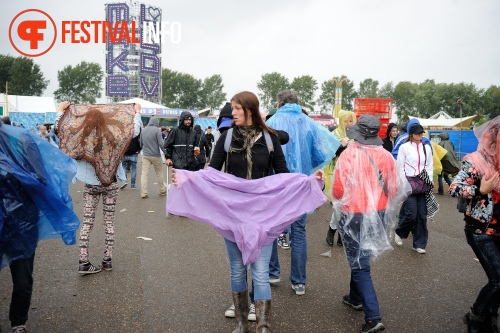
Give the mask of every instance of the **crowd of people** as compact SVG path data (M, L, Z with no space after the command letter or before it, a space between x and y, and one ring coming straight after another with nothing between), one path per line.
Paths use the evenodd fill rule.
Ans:
M137 189L137 164L141 158L140 196L148 199L148 177L151 164L155 170L159 196L168 196L167 207L170 213L189 217L210 224L224 239L229 262L232 303L225 312L226 317L237 318L234 333L249 332L249 321L256 321L256 332L272 332L271 285L282 281L277 244L291 248L290 285L297 296L306 294L307 241L306 234L307 215L326 201L330 201L332 212L326 239L329 246L336 244L343 247L351 273L349 289L341 301L346 305L365 314L361 333L373 333L385 330L371 274L371 259L391 249L391 241L400 246L412 233L413 251L425 255L428 241L427 220L433 218L439 207L434 194L444 195L443 179L448 184L449 194L463 199L466 239L485 270L488 280L464 319L468 332L498 332L497 320L500 303L500 196L498 132L500 128L500 116L474 130L479 142L477 151L464 157L461 166L447 132L440 135L444 156L438 160L440 167L436 173L435 149L424 135L425 130L415 118L400 127L391 122L384 139L379 138L380 122L377 117L341 110L338 127L331 131L313 121L302 108L295 91L285 90L277 94L277 111L263 120L257 95L246 91L237 94L222 108L214 134L211 127L204 131L189 112L182 112L176 128L161 128L157 117L153 116L145 127L141 123L140 105L110 107L76 106L64 101L59 106L54 126L38 125L37 135L21 136L23 129L11 130L10 119L3 117L0 126L0 158L6 162L0 164L0 182L12 191L2 191L0 197L11 197L25 205L29 214L17 214L2 201L2 225L59 223L66 228L53 227L68 245L76 242L75 233L79 227L79 274L85 275L113 269L112 261L115 237L115 210L119 189ZM18 229L17 234L0 233L0 268L9 266L14 280L9 317L13 332L25 333L33 284L34 255L39 236L32 229ZM69 166L67 174L46 172L45 177L34 177L37 186L56 181L66 185L58 194L56 204L48 208L41 199L30 194L28 176L33 177L33 169L20 162L25 158L33 162L32 150L9 150L12 135L23 140L31 140L43 150L52 152ZM89 259L89 240L96 216L96 208L102 197L105 246L101 264L93 265ZM77 221L68 192L71 178L84 184L82 221ZM201 202L219 191L224 192L213 205L213 214L182 204L188 192ZM66 214L59 222L40 218L41 213L56 208ZM162 165L172 168L172 188L169 192ZM26 243L26 248L14 253L7 246L14 240ZM277 214L272 205L277 199L287 214ZM37 162L45 168L53 167L53 163L43 159ZM438 192L434 192L434 173L438 176ZM247 282L247 268L251 269L251 286ZM28 175L20 177L14 170L20 169ZM245 198L244 206L238 206L237 198ZM266 203L259 199L265 193Z

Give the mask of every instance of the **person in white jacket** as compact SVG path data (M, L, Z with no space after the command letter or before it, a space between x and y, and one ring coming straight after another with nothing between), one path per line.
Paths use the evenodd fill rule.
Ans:
M398 227L395 231L395 241L397 245L402 246L402 240L408 237L411 231L413 234L413 250L421 254L425 254L428 239L427 216L426 193L417 193L413 192L403 204L400 211ZM429 179L432 180L433 174L433 164L432 151L431 146L422 142L424 130L420 124L416 123L409 130L409 136L406 142L400 146L397 161L398 166L403 169L407 178L411 182L412 179L419 178L424 171L427 173Z

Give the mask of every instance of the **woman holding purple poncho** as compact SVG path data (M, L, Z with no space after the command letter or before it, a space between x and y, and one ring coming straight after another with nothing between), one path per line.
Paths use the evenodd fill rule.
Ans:
M264 123L259 112L259 102L255 94L246 91L236 94L231 100L233 120L233 131L224 132L216 144L209 168L195 172L183 170L175 170L172 178L174 186L170 188L167 209L170 213L187 216L212 225L216 231L224 237L230 264L232 294L238 326L232 333L248 332L248 313L249 309L247 277L247 264L251 267L257 319L257 332L270 332L270 322L271 291L269 281L269 262L272 250L272 243L279 234L300 215L313 210L327 200L322 193L322 182L316 180L325 178L321 170L312 176L289 173L279 140L275 132ZM194 203L186 199L192 197L192 193L201 193ZM228 149L224 146L228 134L232 135ZM271 149L266 142L267 133L273 143ZM224 166L226 173L220 173L214 169L221 170ZM280 174L271 177L273 173Z

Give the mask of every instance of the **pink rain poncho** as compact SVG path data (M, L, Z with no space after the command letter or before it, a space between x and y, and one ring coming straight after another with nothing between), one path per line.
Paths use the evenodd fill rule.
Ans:
M171 186L168 193L167 208L168 213L184 216L209 224L222 236L230 241L235 242L242 253L242 258L245 265L255 262L259 257L262 246L270 244L291 224L300 216L315 209L327 201L322 191L323 182L316 179L314 175L309 176L295 173L284 173L253 180L247 180L228 174L220 172L213 168L209 168L195 172L184 170L176 170L176 176L179 187Z
M341 232L348 261L351 267L360 266L360 257L370 255L375 257L392 248L389 240L397 220L397 213L399 206L411 192L411 187L406 179L403 171L398 168L391 154L381 146L360 144L354 141L340 156L336 164L332 189L332 201L335 218Z

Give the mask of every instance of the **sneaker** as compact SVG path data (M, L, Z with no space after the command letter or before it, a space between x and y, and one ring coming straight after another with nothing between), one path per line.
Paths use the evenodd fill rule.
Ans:
M425 254L426 252L426 250L421 248L413 248L413 252L414 251L420 254Z
M123 188L127 187L128 183L123 183L120 187L120 189L125 189Z
M100 268L96 267L89 262L80 262L79 265L79 274L83 274L84 275L89 274L98 273L102 270Z
M303 284L292 284L292 289L295 291L296 295L304 295L305 293L305 285Z
M398 234L396 233L395 232L394 238L395 242L398 246L402 246L403 244L402 240Z
M103 260L102 263L102 268L107 271L111 271L112 269L112 263L111 259L107 260Z
M352 307L354 309L358 311L362 311L363 309L363 308L362 304L356 304L350 300L349 295L345 295L344 297L343 295L343 303L347 305Z
M225 317L232 318L236 317L235 316L235 308L234 304L230 304L232 305L225 311Z
M373 333L385 330L385 328L381 321L382 320L369 320L367 321L366 321L362 328L361 333Z
M20 325L12 327L12 333L27 333L26 326L27 325Z
M275 284L280 282L281 281L279 277L277 278L271 278L270 276L269 281L270 284Z
M281 248L285 249L289 249L290 247L289 242L288 244L287 238L285 233L282 233L278 238L278 244Z
M255 304L251 303L249 308L248 321L256 321L256 313Z

